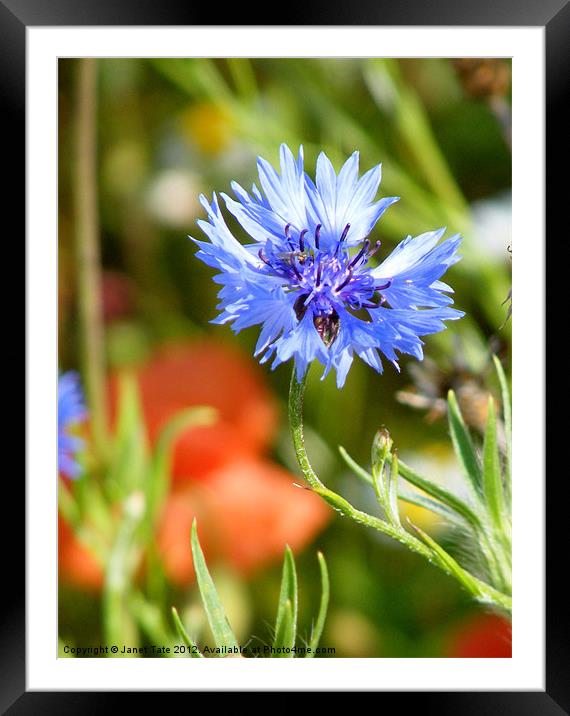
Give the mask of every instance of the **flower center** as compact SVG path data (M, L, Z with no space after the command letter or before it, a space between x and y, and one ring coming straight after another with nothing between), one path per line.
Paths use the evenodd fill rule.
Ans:
M282 279L282 286L286 291L298 294L293 305L298 318L302 318L310 307L315 319L315 325L325 343L332 342L338 333L339 312L341 308L353 311L376 308L383 300L378 291L378 287L366 264L381 246L379 240L372 248L369 239L364 241L359 251L351 255L346 245L346 240L351 224L346 225L337 241L322 247L320 242L321 225L317 225L312 235L307 228L297 231L288 223L284 230L284 242L288 250L284 251L282 242L277 248L270 240L258 253L265 271Z

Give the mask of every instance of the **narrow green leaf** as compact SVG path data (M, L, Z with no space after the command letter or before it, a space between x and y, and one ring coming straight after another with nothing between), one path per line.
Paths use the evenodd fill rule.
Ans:
M309 646L311 651L306 654L306 658L313 658L320 641L324 627L327 613L330 595L330 587L328 571L325 559L323 554L319 551L318 556L321 578L321 597L319 609L316 622L312 630Z
M422 174L427 184L442 201L460 210L467 211L467 206L464 198L430 125L429 118L422 101L409 82L403 78L397 61L389 58L383 58L366 62L363 73L371 94L380 110L390 114L399 141L414 158L418 173Z
M488 416L483 449L483 469L485 502L493 523L499 530L501 529L504 507L502 479L497 441L496 422L494 400L490 397L488 403Z
M188 634L182 623L182 622L174 605L171 609L173 620L177 631L180 637L188 649L191 658L204 658L203 654L199 650L195 643Z
M118 384L118 414L115 432L115 444L119 443L127 438L132 432L133 428L143 424L143 419L139 391L136 378L133 374L125 373L120 376Z
M134 574L139 563L140 553L134 542L134 534L145 512L144 495L140 492L134 492L124 501L122 517L106 568L103 596L103 618L104 632L107 643L112 644L136 644L138 640L137 630L128 603L128 596L132 586Z
M107 487L116 492L111 497L115 499L122 499L134 490L143 487L148 450L147 438L142 411L137 381L133 375L126 374L121 377L119 384L119 410L111 463L106 480Z
M281 586L275 628L275 647L278 637L282 639L285 635L292 640L292 643L285 645L293 647L296 639L296 630L298 610L298 591L296 570L293 553L289 547L286 545L283 565ZM290 612L290 619L291 623L288 628L284 631L282 623L286 616L288 608Z
M338 446L339 453L349 468L362 480L367 484L374 486L374 481L372 475L363 468L351 457L343 446Z
M131 592L128 602L129 610L133 615L141 630L149 639L154 644L166 647L172 644L172 635L165 622L163 610L156 604L147 599L139 590ZM174 658L173 648L170 648L170 652L164 652L165 658Z
M281 611L281 619L275 633L274 643L273 645L275 650L281 650L271 653L272 658L290 658L294 657L294 652L287 653L287 649L293 648L295 643L295 629L293 613L293 607L290 600L287 599Z
M444 505L420 493L407 490L401 488L398 494L398 498L408 503L416 505L439 515L445 519L460 524L465 525L464 520L460 520L458 515Z
M486 603L492 603L510 612L512 608L512 600L510 596L506 595L472 575L460 566L454 558L426 533L414 524L410 522L411 526L424 542L430 547L433 552L437 562L442 569L459 581L462 586L474 596L479 601Z
M376 434L373 441L371 452L371 461L373 484L377 501L391 523L393 521L390 512L390 508L388 494L388 477L386 467L386 463L388 456L391 452L393 442L388 432L385 428L381 428Z
M391 522L396 526L401 527L401 523L399 514L398 497L398 478L399 474L397 453L394 451L390 468L387 478L387 494L388 516Z
M511 475L512 447L512 408L509 388L506 376L501 363L495 354L493 359L499 380L501 391L502 407L503 419L505 427L505 433L506 473L507 485L510 485Z
M480 464L469 434L460 411L454 392L451 389L448 394L448 415L450 432L455 451L462 464L465 474L469 479L476 493L482 495L482 476Z
M400 476L432 497L433 499L399 489L399 498L437 512L450 519L456 519L458 515L474 527L480 528L481 524L479 518L467 504L457 497L440 486L421 476L412 468L398 458L398 472ZM364 482L371 486L375 485L373 477L353 459L343 447L339 446L339 452L349 468ZM393 458L389 454L386 458L390 464Z
M168 421L159 435L153 457L149 477L146 481L148 512L151 527L157 513L161 506L169 488L170 464L172 457L172 445L182 432L192 427L210 425L215 419L216 411L208 407L197 406L181 411ZM150 532L154 533L151 528Z
M482 524L479 517L468 504L455 495L439 485L422 476L412 468L401 460L398 460L398 466L399 474L406 480L449 508L462 517L476 530L482 530ZM391 456L388 457L390 462Z
M329 489L325 488L316 487L311 490L318 495L334 509L342 515L352 518L354 514L354 508L346 499Z
M435 541L432 537L410 521L410 524L414 530L431 549L434 553L440 566L452 576L456 578L466 589L476 596L479 594L474 578L465 571L448 552Z
M211 630L218 648L239 648L238 642L230 626L223 607L210 574L207 568L198 537L196 520L194 520L192 527L191 541L194 566L201 596Z

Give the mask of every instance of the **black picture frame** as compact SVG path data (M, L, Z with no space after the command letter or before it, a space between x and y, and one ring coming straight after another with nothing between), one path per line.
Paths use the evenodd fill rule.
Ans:
M370 0L356 4L335 0L291 1L273 18L257 17L258 23L244 20L241 4L224 10L225 25L236 24L323 25L540 26L545 28L546 56L546 227L555 242L555 230L566 217L568 200L566 169L570 65L570 5L567 0L518 1L514 0L440 0L436 5L426 0ZM5 148L10 154L7 206L17 228L10 241L17 246L25 220L25 160L26 27L33 26L130 25L208 25L220 10L211 6L165 0L158 3L141 0L0 0L0 95L4 103L2 119ZM394 699L398 699L397 709L417 707L424 714L484 714L550 715L570 713L569 644L565 572L561 559L564 546L567 508L555 480L567 481L564 471L554 472L546 497L546 690L542 692L385 692L378 695L378 708L386 709ZM133 708L131 693L27 692L25 681L25 549L24 519L19 519L11 532L4 531L4 575L9 576L9 594L4 584L5 607L1 610L2 638L0 677L0 709L9 714L93 714L112 708ZM4 488L13 515L24 515L24 482L13 469L9 478L5 473ZM561 261L552 260L567 242L566 231L561 231L558 243L547 256L547 273L561 270ZM156 708L161 694L145 693L146 706ZM551 450L557 443L557 428L553 423L548 432ZM546 350L548 339L533 334L529 326L529 340L542 340ZM546 429L542 425L529 426L529 432ZM533 286L529 287L528 300L532 300ZM559 283L551 278L548 286Z

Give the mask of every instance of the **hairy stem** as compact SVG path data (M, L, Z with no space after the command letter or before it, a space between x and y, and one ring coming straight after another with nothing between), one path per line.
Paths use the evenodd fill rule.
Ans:
M416 528L417 533L424 536L422 540L406 530L400 525L394 524L375 516L366 513L356 508L340 495L329 489L323 484L313 469L307 454L304 440L303 419L303 401L306 384L306 375L301 381L297 381L295 369L293 367L289 397L289 419L292 438L298 463L305 478L315 493L342 515L347 517L355 522L374 529L396 540L455 578L479 601L492 604L507 612L511 612L511 601L510 597L464 571L451 557L426 535Z
M290 387L289 402L289 419L291 432L297 460L305 478L315 492L323 498L326 502L343 515L362 525L373 528L399 541L431 561L435 561L432 552L426 547L422 541L402 529L398 529L381 519L358 510L344 498L326 487L317 476L310 462L307 454L304 440L303 419L303 400L306 384L306 376L299 382L296 377L295 369L293 369Z
M324 485L313 470L306 451L304 439L303 416L303 401L306 384L307 375L299 382L297 381L295 367L293 369L290 387L288 413L291 433L297 460L305 478L312 488L317 489L323 489Z

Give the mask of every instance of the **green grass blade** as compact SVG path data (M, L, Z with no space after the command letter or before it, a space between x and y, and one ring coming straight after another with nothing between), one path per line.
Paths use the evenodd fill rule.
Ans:
M510 494L511 469L512 455L512 410L510 392L506 376L503 368L497 356L493 355L493 359L499 380L501 391L503 420L505 427L505 439L506 447L505 451L506 459L506 483Z
M274 645L276 648L278 639L289 639L291 643L281 644L282 645L293 647L296 639L296 633L298 606L298 591L296 570L293 554L289 546L286 546L284 557L281 586L275 628L275 636ZM285 619L289 619L290 623L286 627L282 624Z
M293 614L293 607L290 600L287 599L280 611L281 617L275 633L273 648L281 651L271 653L272 658L294 658L294 652L287 653L287 649L293 648L295 643L295 626Z
M482 486L482 474L480 464L469 434L460 411L454 392L451 389L448 394L448 409L449 427L454 448L457 455L463 467L465 473L474 489L476 494L481 495L483 491Z
M143 635L147 637L152 644L167 648L170 650L163 652L164 658L175 658L174 649L173 650L174 642L173 636L164 619L164 615L162 607L146 598L139 590L132 592L128 601L128 607L135 619Z
M119 385L118 416L111 462L106 480L106 487L112 492L111 497L115 499L123 499L133 491L143 486L148 454L148 444L141 404L138 384L134 376L129 374L125 374L120 377Z
M502 480L497 440L496 421L494 400L490 396L488 404L488 416L483 449L483 477L485 502L494 525L501 530L504 508L504 501Z
M139 492L135 492L124 501L122 519L106 566L105 581L102 600L104 636L108 644L137 644L138 638L137 629L128 602L129 595L131 591L135 571L138 565L137 551L134 542L134 535L145 511L144 496ZM120 653L116 656L120 658Z
M377 90L378 85L389 88L391 108L390 113L399 141L412 156L419 171L436 196L460 210L467 212L466 202L435 137L426 111L420 98L410 83L405 81L401 73L398 61L391 58L365 60L363 74L371 95L382 112L386 112L386 104L383 99L386 95L386 88L382 93Z
M147 538L152 538L154 534L154 522L157 514L169 490L170 474L170 465L172 458L172 445L182 432L191 427L209 425L215 420L216 411L208 407L197 406L182 411L169 420L159 435L150 468L150 474L145 484L148 508Z
M213 581L207 567L198 537L196 520L194 520L192 527L191 541L194 566L201 596L211 630L218 648L226 647L230 649L239 648L238 642L230 626Z
M197 646L188 634L182 623L182 622L174 605L171 610L173 619L177 632L184 643L188 647L190 656L192 658L204 658L203 654L199 651Z
M312 630L309 646L311 651L306 654L306 658L313 658L320 641L324 627L325 622L328 609L330 594L330 586L328 570L324 556L320 551L317 556L318 556L321 578L321 599L316 622Z

